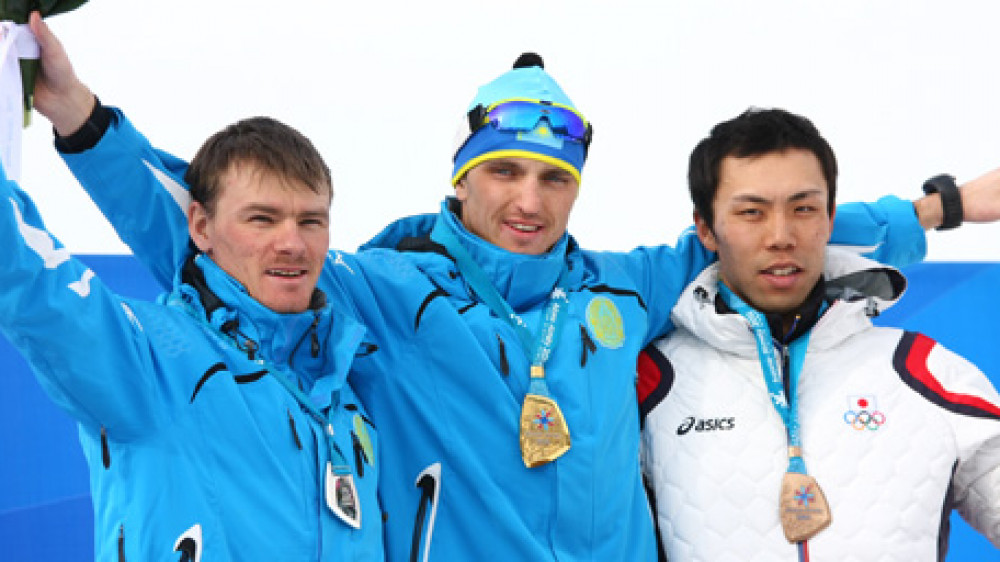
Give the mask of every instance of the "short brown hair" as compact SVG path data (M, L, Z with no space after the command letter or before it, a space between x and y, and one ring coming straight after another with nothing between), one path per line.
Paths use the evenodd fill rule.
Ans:
M220 182L223 175L234 164L250 164L259 167L260 171L273 173L283 178L294 179L306 185L315 193L333 195L331 172L310 140L295 129L270 117L253 117L238 121L213 135L198 150L185 175L192 199L200 203L209 215L214 214L215 204L220 196Z

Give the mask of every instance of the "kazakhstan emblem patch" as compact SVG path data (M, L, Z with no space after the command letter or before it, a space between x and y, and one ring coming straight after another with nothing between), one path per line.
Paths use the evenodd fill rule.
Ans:
M624 330L622 317L614 302L607 297L599 296L591 299L586 309L586 319L592 333L601 345L610 349L620 348L624 342Z

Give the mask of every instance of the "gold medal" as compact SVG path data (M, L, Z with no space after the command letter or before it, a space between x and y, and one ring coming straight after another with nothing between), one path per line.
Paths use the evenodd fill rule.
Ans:
M809 475L793 472L786 472L782 480L780 499L780 518L786 539L791 543L801 542L809 539L830 525L832 518L830 510L825 497L816 480Z
M569 450L571 445L568 427L557 403L549 397L533 394L527 394L523 402L520 420L520 444L524 465L530 468L539 466L554 460ZM531 378L545 377L541 367L536 365L531 368Z

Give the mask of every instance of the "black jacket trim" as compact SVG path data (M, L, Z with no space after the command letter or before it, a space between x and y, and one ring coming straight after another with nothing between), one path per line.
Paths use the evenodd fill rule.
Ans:
M906 385L932 403L946 410L957 414L1000 421L1000 408L986 400L976 396L950 392L944 388L927 367L927 357L937 342L923 334L905 331L893 355L893 367Z
M419 329L419 325L423 314L425 310L432 300L438 297L447 297L451 295L442 288L438 287L426 296L418 309L415 319L414 328L415 330Z
M196 385L189 403L193 403L197 395L208 379L220 372L224 371L228 371L228 367L222 362L218 362L211 367L205 372ZM236 384L244 384L256 382L266 375L268 372L267 369L247 374L233 376Z
M618 296L625 296L635 298L640 306L645 310L647 309L647 305L639 294L639 293L635 291L611 287L605 284L598 284L600 285L586 286L580 290L587 290L593 293L606 293Z
M99 142L115 118L114 112L101 104L100 100L95 96L94 103L91 113L79 129L66 137L60 137L53 128L55 139L54 143L57 150L64 154L76 154L92 148Z
M194 402L196 396L208 379L219 372L228 370L227 366L222 362L218 362L213 365L205 372L196 385L194 390L190 399L190 403Z
M240 375L236 375L234 379L237 384L246 384L255 382L259 380L265 376L268 372L267 369L247 374Z

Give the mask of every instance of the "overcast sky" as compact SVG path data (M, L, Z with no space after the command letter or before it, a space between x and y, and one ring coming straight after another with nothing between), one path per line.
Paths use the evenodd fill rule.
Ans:
M672 241L692 217L685 180L689 151L713 124L750 106L781 107L810 116L834 147L842 169L838 200L871 200L887 193L913 199L925 178L948 171L964 181L1000 165L1000 79L997 75L996 21L1000 21L1000 4L982 1L761 1L726 0L678 1L597 0L477 2L452 0L432 2L240 0L93 0L76 11L49 20L72 56L78 73L107 104L120 106L154 144L188 160L207 135L242 117L266 113L295 126L314 140L333 170L335 187L333 245L351 250L398 216L433 211L449 191L454 132L477 87L509 68L519 52L533 50L544 56L547 69L594 124L595 136L570 228L584 247L615 249ZM55 156L47 123L38 115L24 136L23 179L54 233L79 254L128 252ZM1000 260L1000 225L976 226L931 235L929 258L937 260Z

